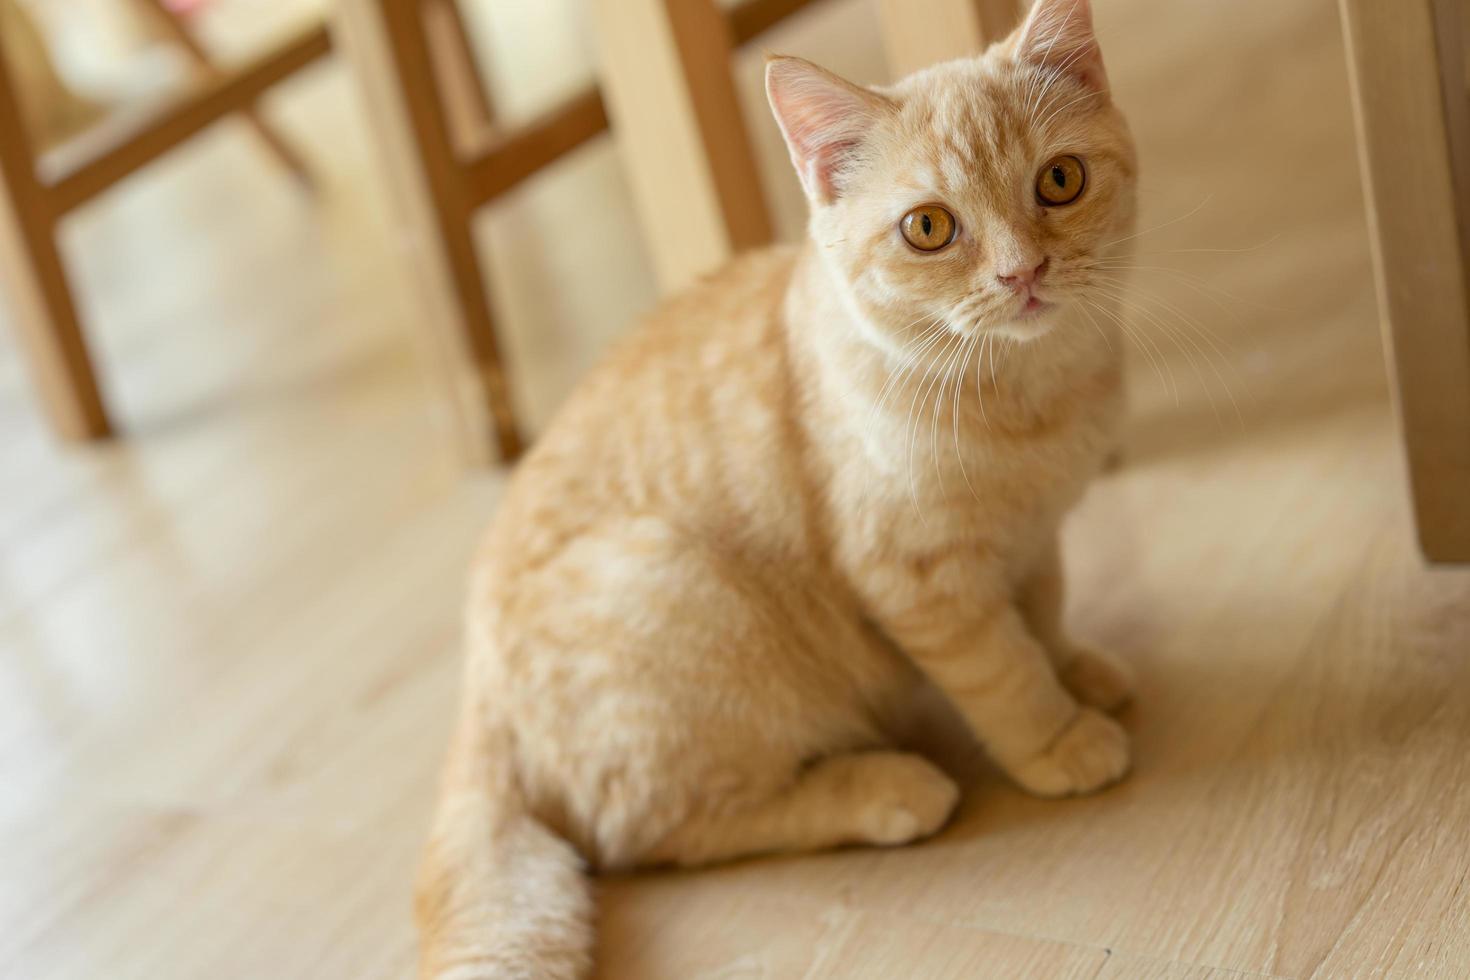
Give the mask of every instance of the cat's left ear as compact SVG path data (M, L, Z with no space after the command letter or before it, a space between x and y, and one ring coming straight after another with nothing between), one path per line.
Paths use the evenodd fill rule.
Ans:
M828 204L840 197L863 139L882 114L893 109L893 103L877 93L852 84L804 59L781 56L768 59L766 69L766 85L769 102L789 149L791 158L808 198L815 203Z
M1016 60L1061 72L1081 82L1094 91L1104 93L1108 92L1108 83L1094 27L1090 0L1036 0L1025 22L1009 40Z

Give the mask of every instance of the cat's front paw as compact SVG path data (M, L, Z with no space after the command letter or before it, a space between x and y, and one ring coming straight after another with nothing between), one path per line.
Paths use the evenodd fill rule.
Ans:
M1114 655L1101 651L1080 648L1058 671L1061 681L1078 701L1105 711L1114 711L1121 707L1132 697L1135 682L1131 667Z
M1072 721L1045 750L1029 761L1011 769L1011 776L1025 789L1038 796L1057 797L1087 793L1115 782L1127 772L1130 764L1129 736L1116 721L1094 709L1083 706Z

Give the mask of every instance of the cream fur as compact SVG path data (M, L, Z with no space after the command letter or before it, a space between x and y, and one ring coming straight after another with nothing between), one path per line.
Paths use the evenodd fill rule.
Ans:
M590 903L576 867L623 868L652 863L690 864L852 843L898 845L938 831L959 798L952 778L899 743L921 693L938 688L1015 782L1043 796L1090 792L1122 776L1129 763L1127 735L1103 711L1129 696L1128 672L1113 657L1080 649L1062 634L1057 527L1108 453L1121 404L1121 339L1089 272L1133 227L1133 146L1095 55L1060 61L1037 46L1038 24L1062 25L1070 52L1092 35L1086 0L1041 0L1029 26L981 58L936 66L880 92L861 92L796 59L775 59L769 70L772 101L814 204L808 243L751 255L657 312L585 381L512 480L471 582L464 706L419 887L424 978L580 977L591 963ZM961 232L945 251L920 255L898 236L897 222L910 207L938 202L957 216ZM1047 211L1033 197L1036 170L1060 152L1084 159L1089 183L1076 203ZM1029 320L997 270L1046 259L1037 294L1053 306Z

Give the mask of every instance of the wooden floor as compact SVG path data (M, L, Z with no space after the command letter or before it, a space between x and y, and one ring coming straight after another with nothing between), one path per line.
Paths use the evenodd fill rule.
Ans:
M1112 75L1141 141L1146 193L1136 293L1164 364L1138 354L1127 463L1091 494L1069 529L1076 631L1128 654L1139 669L1135 775L1099 797L1061 803L1030 800L991 774L974 782L955 825L931 843L892 852L851 851L609 881L601 887L603 977L1138 978L1470 977L1470 570L1426 571L1414 552L1378 341L1341 46L1332 0L1177 3L1172 0L1097 0ZM351 85L331 67L295 82L271 107L317 163L325 190L314 200L276 172L242 125L226 125L81 215L67 242L127 441L91 452L55 448L42 429L6 331L0 346L0 976L22 980L406 977L414 955L407 896L457 676L457 614L463 565L500 492L501 476L459 474L415 353L413 309L373 195ZM653 299L614 152L603 138L486 218L484 228L527 412L539 425L603 342ZM568 6L511 5L487 41L512 114L586 73ZM850 0L804 18L769 45L824 59L868 82L883 79L871 12ZM757 131L782 229L799 230L802 210L771 126ZM1188 315L1225 353L1190 361L1169 336ZM547 45L516 44L538 8ZM739 66L754 113L758 51Z

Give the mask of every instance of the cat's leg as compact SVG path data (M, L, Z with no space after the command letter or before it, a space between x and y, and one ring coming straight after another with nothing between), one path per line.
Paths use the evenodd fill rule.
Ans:
M1115 721L1093 708L1081 706L1059 679L1047 649L1039 642L995 570L988 567L982 557L954 553L929 562L915 562L911 557L871 569L869 607L885 631L958 709L993 758L1018 784L1038 795L1059 796L1092 791L1119 779L1129 767L1128 735Z
M759 574L655 519L641 519L583 533L561 556L516 579L516 589L556 598L512 620L495 607L483 624L472 616L470 635L486 634L484 671L506 692L495 699L515 727L519 778L539 817L565 834L600 869L621 869L648 863L699 863L761 852L807 850L847 843L898 844L936 831L950 813L958 794L954 783L920 755L875 749L892 745L874 706L885 692L916 679L912 666L797 567L761 569Z
M1053 538L1040 562L1022 587L1020 598L1022 612L1036 637L1050 653L1061 681L1079 701L1110 711L1115 710L1128 701L1134 689L1132 669L1115 655L1076 644L1066 633L1063 625L1064 575L1057 541Z
M845 753L823 758L800 770L792 781L763 798L729 804L716 800L685 820L650 851L639 858L639 863L697 865L766 853L809 851L849 844L889 846L905 844L937 832L949 818L960 796L954 781L921 755L897 751L876 750Z

